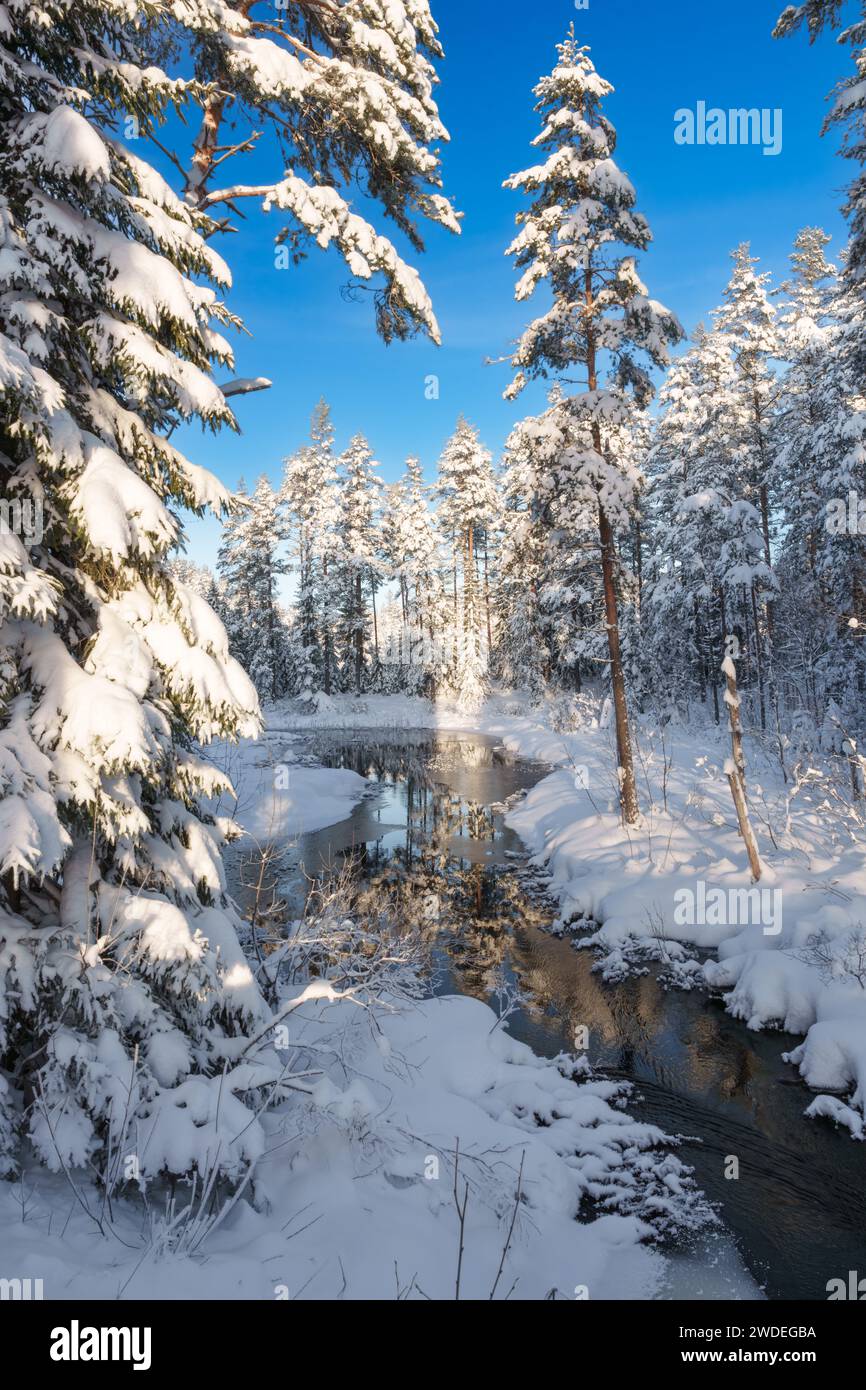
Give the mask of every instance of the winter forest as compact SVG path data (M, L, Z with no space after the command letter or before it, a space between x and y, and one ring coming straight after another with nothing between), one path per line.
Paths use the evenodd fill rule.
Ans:
M154 1344L78 1325L103 1301L399 1301L720 1302L773 1305L866 1299L866 8L861 0L752 5L723 84L733 109L697 101L686 54L725 45L678 0L631 24L634 0L517 7L396 0L0 0L0 1302L65 1302L78 1322L52 1332L51 1359L158 1362ZM672 45L672 77L637 59L653 23ZM666 124L663 154L641 135L642 105ZM479 76L481 35L506 20L488 60L495 79ZM453 46L463 116L445 124Z

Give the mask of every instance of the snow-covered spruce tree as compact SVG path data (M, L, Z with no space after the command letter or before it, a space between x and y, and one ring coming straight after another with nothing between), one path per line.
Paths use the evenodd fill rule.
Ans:
M603 592L597 546L597 499L593 489L587 488L580 461L593 442L586 422L576 420L562 391L556 385L550 393L550 406L541 415L524 419L514 429L507 440L504 475L505 518L501 563L503 613L499 660L504 674L538 693L547 683L557 689L580 690L584 669L595 670L597 661L607 659L607 643L603 630Z
M819 490L821 499L816 568L822 592L828 607L827 648L821 663L825 701L839 705L849 728L862 734L866 724L866 520L866 393L861 367L862 340L866 334L866 298L858 286L845 279L833 306L832 346L822 379L821 421L815 438L820 470Z
M168 567L170 574L182 584L214 607L213 599L217 588L215 575L207 565L200 565L190 560L185 555L177 555L169 560Z
M835 616L830 594L818 568L824 528L823 476L826 464L827 424L840 405L836 359L840 336L834 307L839 289L835 267L827 262L825 252L831 238L819 228L804 228L797 236L791 258L792 274L782 287L784 300L779 319L782 336L782 354L788 365L782 384L775 440L774 492L778 500L783 538L776 567L781 592L774 606L778 616L776 646L787 702L809 710L820 724L824 711L821 668L825 654L835 639ZM804 611L810 614L809 624L801 622Z
M765 683L769 688L769 695L778 729L779 716L774 665L774 626L773 603L777 589L772 550L774 516L779 502L769 494L774 475L774 454L780 386L770 361L782 350L775 309L768 296L769 274L757 274L748 243L740 245L732 254L735 269L724 293L725 304L713 314L717 331L723 335L733 359L736 374L729 412L730 430L729 451L740 460L740 492L760 513L767 581L755 594L755 652L758 674L761 727L766 727Z
M429 505L429 490L424 483L421 463L415 456L407 459L404 478L389 487L383 524L383 545L390 573L397 581L399 588L400 618L399 633L394 635L398 650L389 654L391 662L397 667L399 683L408 691L432 694L443 674L437 655L436 641L447 615L441 570L442 562L439 541Z
M741 438L730 441L733 448L741 450L744 482L760 512L767 566L772 567L770 480L772 473L773 447L779 386L769 362L781 351L781 341L776 321L777 316L768 294L769 274L756 273L757 260L751 256L748 242L733 251L734 271L724 293L725 304L713 313L717 331L725 337L735 365L740 390L736 404L739 409Z
M376 677L379 661L376 597L382 574L380 525L381 481L374 471L378 467L368 442L362 434L357 434L340 458L340 508L337 526L338 559L334 580L338 595L338 617L337 644L343 687L359 694L366 688L369 676Z
M190 51L203 115L192 151L168 152L183 176L185 200L197 210L218 210L224 225L230 225L242 199L255 198L266 209L287 213L291 220L277 235L277 263L287 265L303 256L308 245L339 250L358 289L373 287L377 327L386 341L421 330L438 342L439 331L429 298L418 273L353 205L357 190L379 206L418 251L424 249L418 225L422 219L458 233L459 217L442 193L438 144L448 140L433 94L438 80L433 62L443 55L427 0L289 0L274 7L271 0L171 0L172 38L183 60ZM228 161L236 161L255 150L257 174L270 158L273 167L264 183L222 182Z
M492 634L488 573L490 533L497 520L499 502L491 455L480 440L477 430L461 416L439 459L436 492L438 503L436 518L443 538L450 547L452 558L452 624L455 649L450 678L453 691L459 702L467 707L477 705L485 693Z
M652 383L642 358L659 367L667 365L667 347L683 336L675 316L648 296L630 251L646 249L652 236L645 220L635 209L635 190L613 160L616 132L601 111L601 101L614 90L596 71L585 48L578 45L572 26L552 73L534 89L543 128L533 143L544 153L543 162L509 178L506 187L531 194L531 208L517 215L519 233L507 250L523 273L515 290L518 300L528 299L541 284L551 292L554 304L526 328L511 359L517 373L505 395L514 399L531 378L553 376L568 385L576 370L582 374L584 391L566 396L577 424L587 426L592 444L574 458L596 500L611 678L615 710L623 819L632 824L639 814L619 630L617 531L628 529L636 488L630 463L618 458L613 448L615 429L627 427L635 405L643 409L653 395ZM607 358L610 362L606 389L601 383Z
M725 653L727 636L733 633L744 654L743 677L761 688L760 650L756 643L758 597L772 580L766 563L760 512L748 498L747 451L741 445L743 426L740 380L727 337L719 331L699 330L689 351L675 363L662 390L662 404L647 465L651 480L646 507L647 530L644 631L658 659L650 677L671 703L712 692L715 719L719 719L718 670Z
M283 552L286 528L278 496L264 474L249 497L242 481L237 492L239 504L225 521L218 556L218 569L222 584L222 599L230 650L252 679L261 698L275 700L287 693L290 656L288 633L283 620L278 589L280 578L288 568Z
M772 494L776 473L778 381L768 362L780 350L774 310L766 293L766 277L756 275L746 246L734 253L735 269L712 331L698 330L693 347L673 366L663 389L662 406L648 463L652 478L646 521L652 541L647 559L652 603L646 611L648 647L665 652L665 670L657 670L656 689L676 690L686 701L711 689L718 717L718 675L724 648L726 622L737 622L745 651L741 675L743 692L756 691L762 725L766 724L766 686L776 710L775 683L770 664L772 626L764 605L777 594L770 547L779 501ZM762 558L754 553L755 524L761 535Z
M526 688L532 697L539 697L551 677L552 643L543 617L541 591L549 572L546 564L548 543L551 532L549 513L551 501L547 484L549 475L539 464L538 451L530 427L534 422L528 419L516 427L507 438L502 469L502 543L499 559L500 581L500 616L495 661L496 674L508 684Z
M851 45L855 70L842 81L825 123L825 131L839 126L843 131L843 155L861 166L849 188L844 210L851 223L851 238L846 271L847 277L863 289L866 285L866 172L862 167L866 161L866 2L860 0L861 17L853 23L846 24L838 36L839 42ZM774 37L785 37L805 26L812 42L826 29L836 30L847 19L846 0L806 0L803 4L789 5L782 14L774 32ZM861 345L861 361L866 360L866 345Z
M217 325L230 319L211 284L228 280L225 266L200 237L200 221L149 166L110 137L119 105L145 128L176 91L139 53L128 6L107 0L31 5L12 0L0 42L0 462L4 493L32 498L43 509L41 535L2 535L0 793L0 1067L4 1099L0 1138L4 1168L13 1167L21 1135L50 1168L105 1167L134 1152L142 1175L210 1169L237 1177L260 1149L264 1136L245 1098L276 1072L245 1047L269 1017L238 944L236 913L227 899L219 848L226 826L203 815L198 798L218 790L221 779L193 746L213 738L253 734L258 726L256 691L227 650L224 629L200 597L170 574L166 558L181 536L175 508L224 510L229 496L211 475L187 461L164 436L173 422L197 417L212 428L233 420L208 367L231 356Z
M714 563L722 545L719 511L713 506L685 510L686 499L699 493L705 478L704 460L717 468L719 460L713 456L709 425L720 376L731 371L727 355L700 325L690 348L673 363L659 394L659 412L646 465L649 481L644 503L646 601L642 609L644 679L654 689L656 702L663 708L679 706L685 715L693 697L705 702L710 688L715 698L715 718L719 721L718 692L715 676L724 648L713 575Z
M334 630L336 621L335 576L338 558L337 529L340 507L337 458L334 447L334 432L328 404L321 399L312 417L310 441L285 460L280 499L286 513L297 578L295 616L295 682L298 694L307 702L315 702L322 693L331 696L335 675Z
M820 521L819 468L816 439L826 411L826 374L833 348L833 305L837 291L836 267L827 262L825 252L831 238L819 228L805 228L797 236L791 258L793 276L783 284L784 303L780 315L781 353L788 365L779 399L779 409L775 435L775 491L784 520L784 558L803 574L814 574Z

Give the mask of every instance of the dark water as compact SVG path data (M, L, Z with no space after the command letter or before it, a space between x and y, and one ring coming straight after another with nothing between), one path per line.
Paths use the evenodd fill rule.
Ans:
M595 1067L638 1087L629 1108L638 1117L687 1138L677 1152L694 1167L699 1184L717 1204L747 1270L770 1299L825 1299L827 1281L855 1270L866 1277L866 1147L826 1123L802 1118L811 1094L779 1056L800 1040L786 1035L751 1033L702 992L666 991L653 974L606 987L592 971L593 957L543 929L551 911L536 895L528 901L519 884L522 844L505 825L503 801L543 778L546 768L509 755L490 740L418 731L389 734L365 731L305 738L301 750L318 764L349 768L372 780L375 788L343 823L302 837L292 849L289 886L300 906L308 876L336 867L348 853L366 876L397 870L421 889L447 872L451 881L433 936L434 989L441 993L466 992L499 1006L503 984L520 985L524 998L508 1018L509 1033L545 1056L574 1051L576 1028L588 1030L588 1056ZM726 1162L733 1156L739 1163L739 1179L725 1179ZM676 1296L719 1297L719 1292L702 1293L698 1283Z

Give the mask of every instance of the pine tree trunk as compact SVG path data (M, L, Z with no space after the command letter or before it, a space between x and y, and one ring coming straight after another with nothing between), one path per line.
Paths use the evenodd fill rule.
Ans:
M709 659L714 668L715 664L713 660L714 652L713 621L712 610L708 601L707 606L707 628L709 651ZM720 713L718 693L718 683L714 676L711 682L714 707L714 719L717 726L720 724Z
M453 609L455 629L456 629L458 618L458 539L456 533L452 539L453 561Z
M484 555L484 591L486 611L486 618L488 649L488 653L492 653L493 647L490 592L489 581L489 566L488 543L487 536L485 532Z
M360 696L362 689L362 676L364 656L363 609L363 593L361 572L357 571L355 582L356 627L355 636L355 676L356 694Z
M268 612L267 619L268 641L271 669L271 696L273 701L277 700L278 680L276 653L275 626L275 618L273 594L273 578L271 572L269 579Z
M643 608L643 558L642 529L639 519L635 525L635 557L637 581L637 618L640 625Z
M403 625L404 629L407 663L410 668L413 664L413 647L408 587L405 575L401 574L400 579L400 585ZM401 665L404 652L401 652Z
M378 621L376 598L377 600L377 587L375 577L371 578L371 603L373 623L373 635L374 667L377 671L380 663L379 648Z
M782 737L778 693L775 668L775 614L773 597L768 595L765 605L767 628L767 664L770 705L774 715L776 735L779 757L785 782L788 780L784 757L784 747ZM772 569L772 561L769 518L770 510L768 488L765 482L760 489L760 506L765 558L768 569ZM763 433L760 433L762 469L766 475L767 466L763 441Z
M323 688L326 695L331 696L331 651L332 635L330 629L328 606L328 567L327 558L323 562L323 598L326 610L324 615L323 630Z
M639 818L639 811L625 681L622 663L615 577L615 559L612 527L599 500L599 528L605 610L616 726L621 813L624 824L635 824ZM585 275L585 295L587 330L587 371L589 391L594 392L598 389L595 340L591 329L594 298L591 268L587 268ZM600 427L595 420L592 426L593 442L597 454L603 455Z
M761 652L762 640L754 582L751 587L751 598L752 614L755 636L756 667L759 690L760 712L760 719L762 732L766 732L766 717L762 650Z
M465 544L464 579L464 639L471 644L471 650L474 656L477 650L477 636L475 618L475 567L474 544L474 529L471 525L467 528Z
M624 674L622 664L615 576L614 546L612 529L603 507L599 503L599 528L602 550L602 569L606 620L615 714L620 787L621 812L624 823L635 824L639 818L639 811Z

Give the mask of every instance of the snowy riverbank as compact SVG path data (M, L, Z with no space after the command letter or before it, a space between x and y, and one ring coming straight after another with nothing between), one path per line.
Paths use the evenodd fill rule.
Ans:
M561 732L552 729L548 713L523 713L518 698L500 695L475 714L404 697L342 698L318 715L293 715L285 705L269 712L271 729L422 727L481 732L499 737L511 751L549 763L553 770L510 815L509 822L549 874L561 904L563 929L585 920L594 924L579 944L603 949L605 975L611 980L647 959L661 960L677 981L724 992L726 1010L753 1029L780 1027L805 1039L788 1059L816 1095L806 1113L845 1124L854 1138L866 1138L866 943L866 865L863 841L827 803L822 783L783 781L779 766L747 739L750 792L764 865L761 898L744 896L753 888L724 773L730 745L725 730L668 728L664 735L639 726L639 779L644 818L640 827L626 832L618 816L612 729L600 726L587 701L583 727Z

